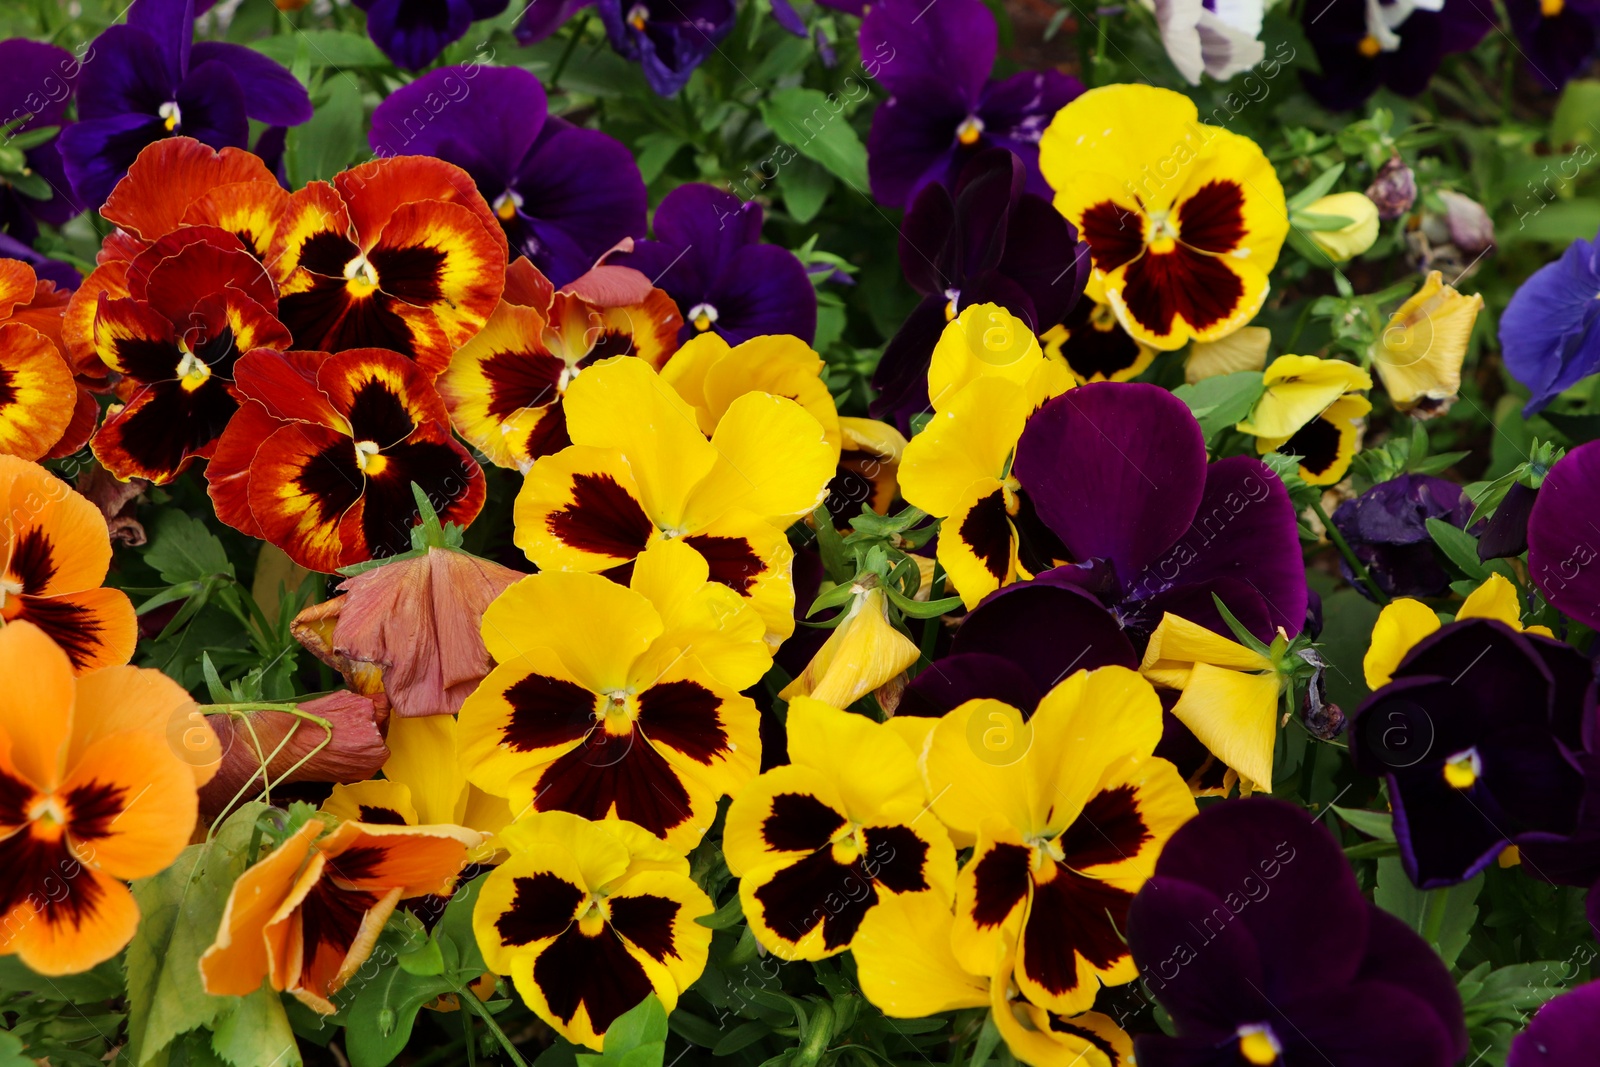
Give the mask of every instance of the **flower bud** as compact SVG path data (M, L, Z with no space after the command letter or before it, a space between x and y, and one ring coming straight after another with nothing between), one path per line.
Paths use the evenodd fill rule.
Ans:
M1379 213L1376 204L1363 193L1353 192L1341 192L1320 198L1305 209L1308 215L1341 216L1352 220L1348 225L1336 230L1308 230L1305 234L1335 262L1343 262L1362 254L1372 247L1377 238L1379 230Z
M1380 167L1374 180L1365 193L1376 204L1379 218L1386 221L1398 218L1410 211L1417 197L1417 188L1414 173L1398 154L1393 156Z

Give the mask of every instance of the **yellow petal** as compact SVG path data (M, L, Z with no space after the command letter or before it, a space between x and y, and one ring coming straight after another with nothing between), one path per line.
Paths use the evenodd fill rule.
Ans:
M1304 234L1334 262L1343 262L1362 254L1371 248L1378 236L1380 223L1377 206L1365 194L1351 191L1327 195L1313 202L1303 210L1308 214L1346 217L1352 222L1337 230L1325 231L1307 230Z
M1309 356L1283 355L1274 360L1264 373L1264 391L1247 419L1237 424L1240 432L1271 438L1287 438L1318 416L1347 392L1372 388L1371 378L1364 370L1347 361Z
M1205 627L1167 612L1150 639L1140 670L1147 678L1169 688L1182 688L1186 682L1185 673L1200 662L1241 671L1268 671L1273 667L1270 661L1242 644L1220 635Z
M953 514L970 487L978 481L1002 479L1026 421L1033 408L1023 387L997 376L977 379L958 392L908 444L897 476L906 502L940 518Z
M821 424L795 401L765 393L747 393L734 400L719 421L711 443L716 458L704 477L694 485L681 512L680 527L683 532L696 532L735 509L760 517L781 528L812 511L826 497L828 481L833 477L838 454L837 438L831 446Z
M986 303L968 306L945 327L931 357L928 375L929 402L936 412L944 410L958 392L982 376L1000 378L1023 388L1031 409L1072 386L1071 374L1061 361L1047 359L1028 323L999 305Z
M394 823L417 826L420 822L407 785L391 780L372 780L350 784L336 784L320 810L345 821L371 823ZM448 818L443 822L456 821ZM404 721L396 717L395 722Z
M887 613L887 599L882 589L876 587L854 598L848 619L837 626L803 671L779 694L784 700L792 700L799 696L810 696L827 705L846 707L916 664L920 654L918 646L891 625Z
M948 904L927 893L898 894L882 901L865 915L851 946L862 994L889 1017L914 1018L988 1004L990 980L962 969L949 945L954 919Z
M416 811L417 821L424 824L449 823L464 824L467 795L467 781L458 759L457 720L449 715L392 716L386 739L391 754L383 769L386 779L407 786Z
M985 819L994 818L1011 827L1030 828L1029 786L1023 775L1023 764L1032 746L1032 730L1018 709L993 699L978 699L963 704L937 720L923 757L925 782L935 815L953 832L972 842Z
M1439 271L1431 272L1421 288L1390 316L1389 323L1369 354L1396 408L1402 411L1418 410L1426 417L1448 410L1459 390L1461 369L1482 299L1481 295L1463 296L1452 287L1444 284Z
M1063 829L1076 820L1097 782L1111 768L1130 758L1148 759L1162 736L1161 702L1149 682L1128 668L1109 666L1090 671L1077 671L1046 694L1031 719L1032 745L1027 764L1031 826L1018 827L1026 832Z
M1368 649L1363 660L1364 677L1369 689L1376 690L1389 683L1394 671L1413 646L1441 627L1439 618L1430 608L1415 599L1399 598L1385 606L1375 622Z
M1254 790L1271 791L1280 681L1272 674L1248 674L1203 663L1197 663L1172 713L1190 729L1206 748L1241 776Z
M756 683L771 665L772 650L764 641L766 625L754 606L729 587L709 581L709 565L703 556L686 542L663 540L648 547L636 560L629 587L649 600L662 619L663 629L657 643L685 654L693 654L719 681L740 691Z
M924 789L915 754L895 731L860 714L851 713L812 698L797 695L789 706L786 726L789 758L794 764L814 769L832 784L846 814L854 822L867 823L879 820L887 809L898 808L918 812L923 805Z
M1516 587L1502 575L1492 572L1490 577L1467 597L1456 615L1457 619L1484 618L1497 620L1520 632L1523 628L1521 622L1521 602Z
M1210 377L1237 372L1263 369L1271 339L1271 331L1265 327L1245 326L1215 341L1192 343L1185 364L1186 383L1193 384Z
M491 603L484 616L482 634L489 653L501 665L540 648L553 651L578 681L595 694L624 688L633 663L663 632L661 617L645 596L598 575L550 571L520 579Z

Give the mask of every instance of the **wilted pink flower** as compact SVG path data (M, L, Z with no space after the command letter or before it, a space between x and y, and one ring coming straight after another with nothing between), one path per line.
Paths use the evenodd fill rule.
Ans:
M1392 220L1400 217L1410 211L1417 197L1417 188L1414 173L1397 153L1389 159L1380 167L1374 180L1366 191L1366 195L1378 206L1380 219Z
M425 553L380 565L347 580L339 586L344 595L303 611L291 627L298 640L320 658L346 675L356 689L386 702L400 716L419 716L454 713L493 666L479 632L484 609L508 586L524 575L460 551L431 546Z

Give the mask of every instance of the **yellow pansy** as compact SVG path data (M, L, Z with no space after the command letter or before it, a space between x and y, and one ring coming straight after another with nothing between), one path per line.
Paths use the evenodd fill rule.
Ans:
M786 701L805 695L827 704L846 707L909 669L921 657L919 647L890 623L887 598L881 586L875 586L859 587L846 609L846 619L838 624L799 676L780 692L780 697Z
M1248 418L1237 424L1240 432L1271 439L1287 439L1347 393L1372 388L1371 376L1358 366L1341 360L1297 355L1284 355L1276 358L1264 373L1262 394L1255 404Z
M1370 358L1395 407L1425 418L1447 411L1458 394L1462 366L1476 318L1484 303L1480 294L1465 296L1443 282L1440 271L1430 272L1421 288L1392 314L1386 328L1370 349Z
M1073 383L1071 372L1061 360L1048 358L1027 323L997 304L976 304L963 309L960 315L945 326L929 362L928 392L934 412L944 411L964 387L980 378L997 378L1019 385L1034 408L1070 388Z
M821 378L826 363L800 338L787 335L758 336L732 347L718 333L707 331L688 340L663 367L661 376L694 408L700 430L709 437L735 400L748 393L760 392L793 399L819 422L836 456L841 446L840 422L833 398Z
M1441 620L1433 610L1414 598L1399 598L1384 607L1375 623L1363 665L1364 676L1369 689L1376 690L1389 683L1394 672L1413 647L1440 628ZM1485 582L1468 595L1456 615L1456 619L1485 618L1500 621L1514 630L1553 638L1552 630L1542 625L1524 627L1521 621L1522 603L1516 587L1501 574L1492 573Z

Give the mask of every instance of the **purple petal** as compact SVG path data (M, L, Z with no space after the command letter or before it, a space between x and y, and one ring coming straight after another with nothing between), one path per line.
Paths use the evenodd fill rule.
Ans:
M53 281L58 288L70 291L76 290L82 282L82 275L69 264L46 257L9 235L0 233L0 257L22 260L32 266L37 279Z
M126 25L145 31L159 45L167 74L172 83L180 82L188 71L195 13L193 0L135 0L128 10ZM98 51L103 35L93 46Z
M548 244L558 232L571 251L559 256L530 256L558 288L590 269L598 258L624 238L645 235L648 194L634 158L624 145L601 131L577 128L560 120L549 122L513 179L513 188L523 198L519 211L539 223L536 230Z
M176 132L196 139L214 148L233 147L247 147L249 140L246 95L228 66L217 60L194 66L178 90L176 99L182 116L182 123Z
M997 149L988 149L975 154L962 166L955 186L956 214L959 230L956 235L962 255L957 275L975 275L997 268L1005 252L1008 236L1007 220L1021 193L1025 175L1021 163L1013 153Z
M984 90L978 109L986 138L1017 153L1025 165L1028 191L1046 198L1054 195L1038 168L1038 144L1044 130L1060 109L1084 92L1084 87L1078 79L1053 70L1020 73L1004 80L991 82Z
M788 0L772 0L771 6L774 19L786 30L796 36L804 38L809 36L805 22L795 10Z
M684 247L699 245L692 254L708 262L724 263L739 247L759 242L764 215L760 204L753 200L745 201L733 194L704 183L689 183L679 186L666 196L656 210L654 221L654 237L658 241Z
M1383 982L1407 991L1423 1002L1440 1023L1450 1042L1449 1064L1457 1062L1468 1052L1468 1040L1462 1002L1455 982L1430 945L1404 921L1374 905L1369 912L1370 929L1367 950L1358 975L1358 982Z
M519 45L526 46L537 43L549 37L568 21L577 11L591 4L594 0L536 0L527 6L516 27L514 33Z
M1548 601L1565 614L1593 628L1600 629L1600 537L1596 501L1600 501L1600 440L1575 447L1552 468L1539 490L1528 524L1528 566L1532 579Z
M968 113L965 102L935 90L918 98L896 96L881 104L873 116L867 142L869 179L873 197L885 206L902 207L909 203L920 189L929 182L952 184L958 172L960 159L955 131Z
M162 121L151 115L133 113L74 123L63 131L59 141L66 174L79 201L96 209L103 203L143 148L167 135Z
M38 176L49 184L53 193L51 199L43 201L26 198L28 209L35 218L49 224L59 226L82 212L85 208L73 194L71 183L66 174L57 139L26 152L29 164Z
M538 77L520 67L448 66L422 76L391 94L375 111L368 143L378 156L419 154L435 156L468 169L485 197L492 202L506 191L546 123L547 97Z
M1037 581L1006 586L985 598L961 623L951 647L952 654L983 653L1003 657L1025 670L1041 693L1046 693L1071 673L1111 665L1135 668L1138 660L1131 643L1113 616L1090 596L1074 588Z
M908 684L896 709L896 715L938 717L972 699L997 699L1028 714L1036 707L1042 692L1025 670L1006 657L985 653L951 654L934 661Z
M1594 298L1600 290L1600 272L1596 264L1597 245L1579 238L1568 247L1560 259L1536 270L1514 293L1501 318L1499 335L1507 369L1533 393L1524 411L1528 416L1543 408L1554 396L1600 368L1600 306Z
M1554 17L1545 17L1540 0L1506 0L1507 14L1521 44L1524 63L1548 90L1557 91L1594 55L1596 43L1596 29L1593 14L1566 4Z
M941 295L958 278L961 263L960 242L953 239L956 222L956 207L948 188L938 183L929 183L922 188L902 220L899 242L899 260L904 277L910 286L922 295Z
M368 9L367 26L369 37L395 65L404 69L415 70L427 66L450 44L464 36L473 21L473 11L465 0L443 0L423 5L409 3L405 0L375 0Z
M975 105L991 71L997 52L997 30L994 17L982 0L881 0L871 5L860 26L859 41L863 64L869 74L894 96L915 96L921 87L930 84L945 86L970 109Z
M633 252L609 257L607 262L630 267L643 273L653 285L667 291L684 311L705 300L711 281L704 268L717 266L705 263L693 255L693 248L660 241L643 240L635 242Z
M193 45L190 62L196 66L209 61L219 61L225 64L244 90L247 117L271 125L296 126L312 118L313 110L306 89L291 72L275 61L250 48L222 42L201 42Z
M1316 997L1294 1005L1286 1010L1293 1024L1277 1027L1284 1046L1284 1063L1308 1063L1359 1064L1363 1067L1451 1067L1460 1060L1456 1039L1426 1001L1399 984L1387 981L1368 981L1342 988L1330 987ZM1445 968L1424 944L1436 968L1443 974ZM1460 1046L1465 1052L1465 1034L1460 1035ZM1277 1022L1276 1013L1268 1022Z
M925 296L888 343L870 382L878 394L871 403L869 411L874 418L888 419L909 435L910 421L915 415L930 410L926 376L932 353L946 323L944 312L946 301L941 294Z
M134 111L154 119L162 104L172 100L179 80L166 75L166 60L161 45L150 34L134 25L111 26L94 41L92 54L84 64L78 83L78 113L80 120L124 117Z
M809 344L815 336L817 307L815 291L800 260L786 249L773 245L752 245L738 250L707 294L708 301L718 309L717 330L730 344L736 345L757 336L773 334L786 334L798 337ZM689 323L684 324L686 334L695 328ZM682 310L686 315L691 308L683 306Z
M1185 403L1166 390L1146 383L1107 383L1082 386L1050 400L1029 420L1017 448L1014 470L1044 522L1057 534L1077 562L1106 558L1114 563L1118 576L1128 585L1187 531L1202 497L1206 475L1206 447L1199 425Z
M60 124L81 68L71 53L57 46L20 38L0 41L0 123L10 122L24 114L33 116L15 128L21 131L44 126Z
M1273 946L1258 946L1249 926L1238 921L1218 922L1218 918L1239 912L1245 889L1231 886L1233 901L1207 887L1180 878L1157 875L1148 880L1136 896L1128 912L1128 943L1142 977L1183 1035L1231 1039L1240 1024L1262 1019L1272 1010L1259 990L1266 984L1261 953ZM1239 877L1261 880L1248 870Z
M1600 1041L1600 981L1591 981L1557 997L1540 1007L1525 1031L1513 1040L1506 1063L1507 1067L1563 1067L1590 1062Z
M1061 322L1076 305L1089 278L1091 266L1088 244L1079 241L1073 226L1047 200L1025 193L1011 212L1004 255L999 266L1000 273L1013 280L1027 292L1035 310L1041 331Z

